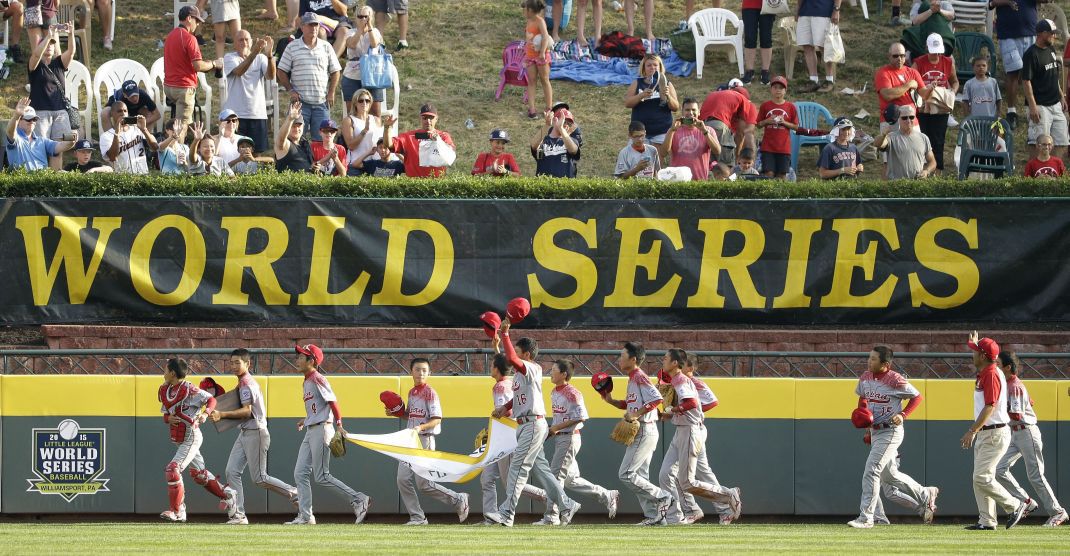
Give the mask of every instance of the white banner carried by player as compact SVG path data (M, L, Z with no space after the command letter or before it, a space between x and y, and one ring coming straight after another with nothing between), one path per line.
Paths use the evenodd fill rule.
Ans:
M466 483L479 475L483 468L494 464L503 457L512 454L516 447L516 423L511 420L490 418L487 427L487 442L470 454L465 455L422 448L417 434L412 428L389 434L372 435L366 434L346 434L347 440L410 465L415 474L432 481L439 482Z

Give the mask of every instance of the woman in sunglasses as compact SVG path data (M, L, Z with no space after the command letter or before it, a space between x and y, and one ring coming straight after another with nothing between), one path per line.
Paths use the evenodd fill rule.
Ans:
M358 89L364 88L361 79L360 59L370 51L382 45L383 39L380 31L372 25L373 9L368 6L363 6L357 9L354 28L350 29L345 43L347 62L343 70L341 81L342 93L346 103L346 112L350 114L351 106L351 99ZM371 113L377 117L381 114L381 104L385 99L384 89L369 89L373 101L370 108Z

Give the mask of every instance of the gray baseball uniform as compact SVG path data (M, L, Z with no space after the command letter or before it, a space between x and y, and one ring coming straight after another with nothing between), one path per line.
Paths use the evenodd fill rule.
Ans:
M501 458L493 465L484 468L480 476L483 504L483 511L485 515L489 514L498 515L497 482L499 478L508 477L508 471L512 458L511 454ZM492 389L492 397L494 409L499 409L513 399L513 387L512 378L504 377L501 381L497 381ZM546 501L546 491L530 484L525 484L521 494L535 500L542 502ZM506 411L508 416L511 411Z
M426 517L421 506L417 492L418 490L446 504L459 508L465 501L460 494L437 483L416 475L408 464L399 462L397 472L397 483L403 504L409 515L411 521L425 521ZM410 388L407 398L407 428L411 429L434 419L443 417L440 400L436 392L428 383ZM441 421L435 427L422 431L419 435L423 449L435 450L435 435L441 433Z
M571 511L575 502L565 495L562 485L551 472L543 451L543 445L548 433L542 391L542 368L537 364L519 359L516 355L508 334L502 334L502 340L506 347L506 353L517 372L513 381L514 393L512 411L519 425L516 432L517 444L510 466L506 489L506 498L501 505L498 513L503 523L511 526L522 489L527 483L530 475L535 477L547 492L548 499L560 507Z
M188 467L196 471L208 473L207 480L211 480L215 477L205 469L204 460L199 450L203 440L200 428L200 420L202 408L212 396L208 393L187 382L183 381L176 385L168 386L164 389L161 411L164 416L177 416L183 419L187 424L185 436L183 442L176 442L177 446L176 452L171 461L177 464L179 474Z
M349 500L355 509L367 501L368 496L354 490L338 479L332 476L329 471L330 456L328 444L334 435L334 427L330 420L331 409L328 402L336 402L336 398L327 379L316 370L305 377L303 384L303 397L306 409L305 434L299 449L294 474L298 491L299 511L298 518L309 522L312 517L312 497L311 482L313 477L317 484L334 490Z
M583 422L589 418L581 392L573 386L566 383L553 389L551 393L551 405L553 413L553 425L579 419L580 423L561 429L552 438L555 449L550 465L551 471L566 489L597 498L599 502L608 507L611 503L609 490L588 481L580 476L577 458L581 445L580 431L583 427ZM547 520L554 521L558 519L559 509L552 504L547 504L544 516Z
M620 480L636 494L645 517L649 519L660 519L658 508L661 501L665 501L672 496L649 480L649 469L653 453L658 445L659 435L656 420L656 411L649 411L639 417L640 427L639 432L631 445L627 446L618 474ZM662 398L659 392L651 383L648 376L637 366L629 375L625 404L628 412L643 410L652 404L660 403Z
M1025 386L1016 375L1008 374L1006 379L1008 412L1010 417L1011 435L1010 446L997 465L996 478L1010 494L1025 502L1029 497L1012 475L1011 469L1019 459L1023 459L1028 478L1041 504L1050 516L1057 516L1064 512L1045 476L1045 468L1043 454L1043 444L1032 402Z
M244 505L244 491L242 481L242 475L248 465L252 479L257 486L286 497L293 502L297 502L297 488L267 474L267 457L270 446L270 435L267 427L265 402L259 385L250 373L246 372L238 379L238 394L242 406L249 406L251 411L250 418L242 422L227 463L226 474L228 485L235 490L236 506L235 518L246 517Z
M695 447L699 449L696 460L696 477L699 481L716 486L721 486L708 461L705 443L701 445ZM696 390L703 414L718 405L718 399L709 387L702 381L694 377L689 377ZM681 512L684 517L702 516L702 511L693 495L679 488L675 493L674 498L679 501ZM727 503L713 502L712 506L717 513L722 516L731 516L731 508ZM677 467L666 468L663 464L661 471L665 474L677 472ZM659 484L666 485L667 478L659 473ZM679 481L675 482L679 487Z
M925 504L917 500L890 484L881 482L881 491L884 497L900 506L920 515L925 507ZM876 499L876 505L874 513L874 523L879 524L889 524L890 522L885 512L883 502L879 496ZM889 461L889 472L893 474L899 473L899 464L900 456L898 455Z
M878 374L867 371L860 377L854 393L865 398L874 420L871 432L871 447L863 475L859 520L864 522L873 523L878 501L878 489L882 483L888 484L923 504L929 504L930 492L892 464L898 455L898 449L904 438L905 432L903 426L892 424L892 417L903 412L902 401L917 398L921 394L903 377L894 371L889 370Z

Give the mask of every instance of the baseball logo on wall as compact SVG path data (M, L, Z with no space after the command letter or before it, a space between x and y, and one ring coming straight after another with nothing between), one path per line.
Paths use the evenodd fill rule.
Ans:
M109 491L106 485L109 480L101 478L105 471L105 428L82 428L75 420L67 419L62 421L54 428L36 428L32 429L33 443L32 469L37 478L27 480L31 484L27 491L59 495L69 502L80 495Z

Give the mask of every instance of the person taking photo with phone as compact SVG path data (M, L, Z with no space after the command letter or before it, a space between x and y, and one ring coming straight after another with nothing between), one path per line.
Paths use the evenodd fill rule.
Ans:
M100 149L105 161L111 164L115 171L120 173L141 174L149 174L149 169L146 154L146 148L155 152L159 146L153 134L148 131L145 115L129 116L127 107L125 103L117 103L112 110L112 122L113 128L103 133L100 138Z
M65 73L74 55L74 41L70 36L73 24L62 24L49 26L47 38L36 45L27 62L30 105L36 112L37 117L36 134L54 141L74 141L79 138L73 130L66 108L67 103L65 93ZM49 167L55 170L60 170L62 166L62 155L50 156ZM59 41L61 32L68 33L68 41L66 50L59 54Z
M669 161L662 166L688 167L691 171L693 181L706 181L709 177L710 156L718 157L722 149L714 131L699 119L700 106L697 99L689 97L683 100L681 106L681 117L674 120L672 125L666 133L664 141L659 147L659 154L664 158L669 157Z

